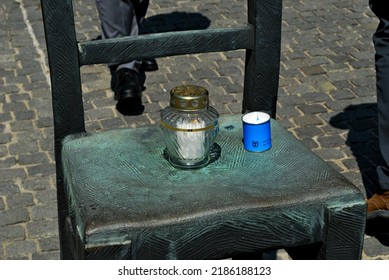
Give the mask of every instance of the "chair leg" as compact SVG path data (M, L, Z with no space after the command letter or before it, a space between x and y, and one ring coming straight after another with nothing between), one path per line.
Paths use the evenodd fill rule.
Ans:
M64 260L74 260L74 253L76 249L74 244L75 240L74 232L72 226L72 224L69 217L65 217L60 235L61 243L61 259Z
M326 239L319 253L318 258L321 259L346 260L361 259L362 255L366 218L367 207L366 203L361 203L360 200L358 202L352 205L347 205L339 203L339 206L328 208L328 222Z

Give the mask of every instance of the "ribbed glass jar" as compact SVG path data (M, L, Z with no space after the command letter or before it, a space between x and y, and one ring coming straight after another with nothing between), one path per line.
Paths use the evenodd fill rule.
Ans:
M167 151L169 161L174 167L185 169L191 169L203 167L209 163L210 157L210 150L219 131L218 122L219 113L209 105L208 91L204 87L189 85L174 87L170 93L170 106L161 111L161 121L160 126Z

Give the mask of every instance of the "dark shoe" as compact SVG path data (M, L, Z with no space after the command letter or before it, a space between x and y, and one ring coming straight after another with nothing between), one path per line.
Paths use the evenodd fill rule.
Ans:
M117 77L116 69L117 71L117 66L111 66L109 67L111 76L110 86L112 91L115 92Z
M368 210L366 222L366 234L374 236L379 235L385 234L389 234L389 191L375 194L368 200Z
M142 62L140 70L142 71L151 72L149 71L154 71L158 70L158 65L155 59L153 58L146 58L142 60Z
M110 86L112 91L115 91L117 79L117 74L116 72L117 66L110 66L111 79ZM141 69L138 75L139 84L141 85L141 90L144 91L145 89L144 83L145 83L146 78L145 71Z
M116 72L116 79L114 93L114 99L118 101L116 108L123 114L128 115L138 115L142 114L144 110L144 106L142 104L141 94L142 92L141 87L139 81L138 73L130 69L122 68Z

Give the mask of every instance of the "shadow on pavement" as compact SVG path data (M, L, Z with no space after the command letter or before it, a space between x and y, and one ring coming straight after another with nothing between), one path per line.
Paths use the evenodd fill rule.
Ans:
M366 103L368 104L352 105L348 106L344 111L336 115L330 120L330 124L335 127L349 131L346 142L350 149L358 164L358 167L361 173L364 187L368 198L372 196L377 190L378 183L376 170L377 166L384 164L384 161L379 151L378 134L377 109L377 103ZM372 229L375 233L374 227L379 227L382 233L383 227L387 228L388 221L384 221L376 219L366 226L368 230ZM389 232L373 236L383 245L389 247Z
M176 12L171 13L154 15L146 18L142 23L140 34L155 33L168 32L172 31L195 30L205 29L209 27L211 22L209 19L200 13Z
M334 127L346 130L349 130L346 142L346 145L350 147L350 149L358 164L358 167L361 173L364 187L368 198L377 190L377 179L376 168L384 162L379 150L378 137L377 112L377 103L366 103L368 104L352 105L348 106L344 111L336 115L330 119L330 124Z
M389 247L389 233L385 234L374 236L382 245Z

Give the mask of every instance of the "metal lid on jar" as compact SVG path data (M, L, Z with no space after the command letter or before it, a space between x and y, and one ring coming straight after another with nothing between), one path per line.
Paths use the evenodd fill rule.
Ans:
M209 100L208 94L209 95L208 91L204 87L193 85L184 85L178 86L173 88L170 92L170 107L180 110L185 111L193 111L209 107L208 106Z

